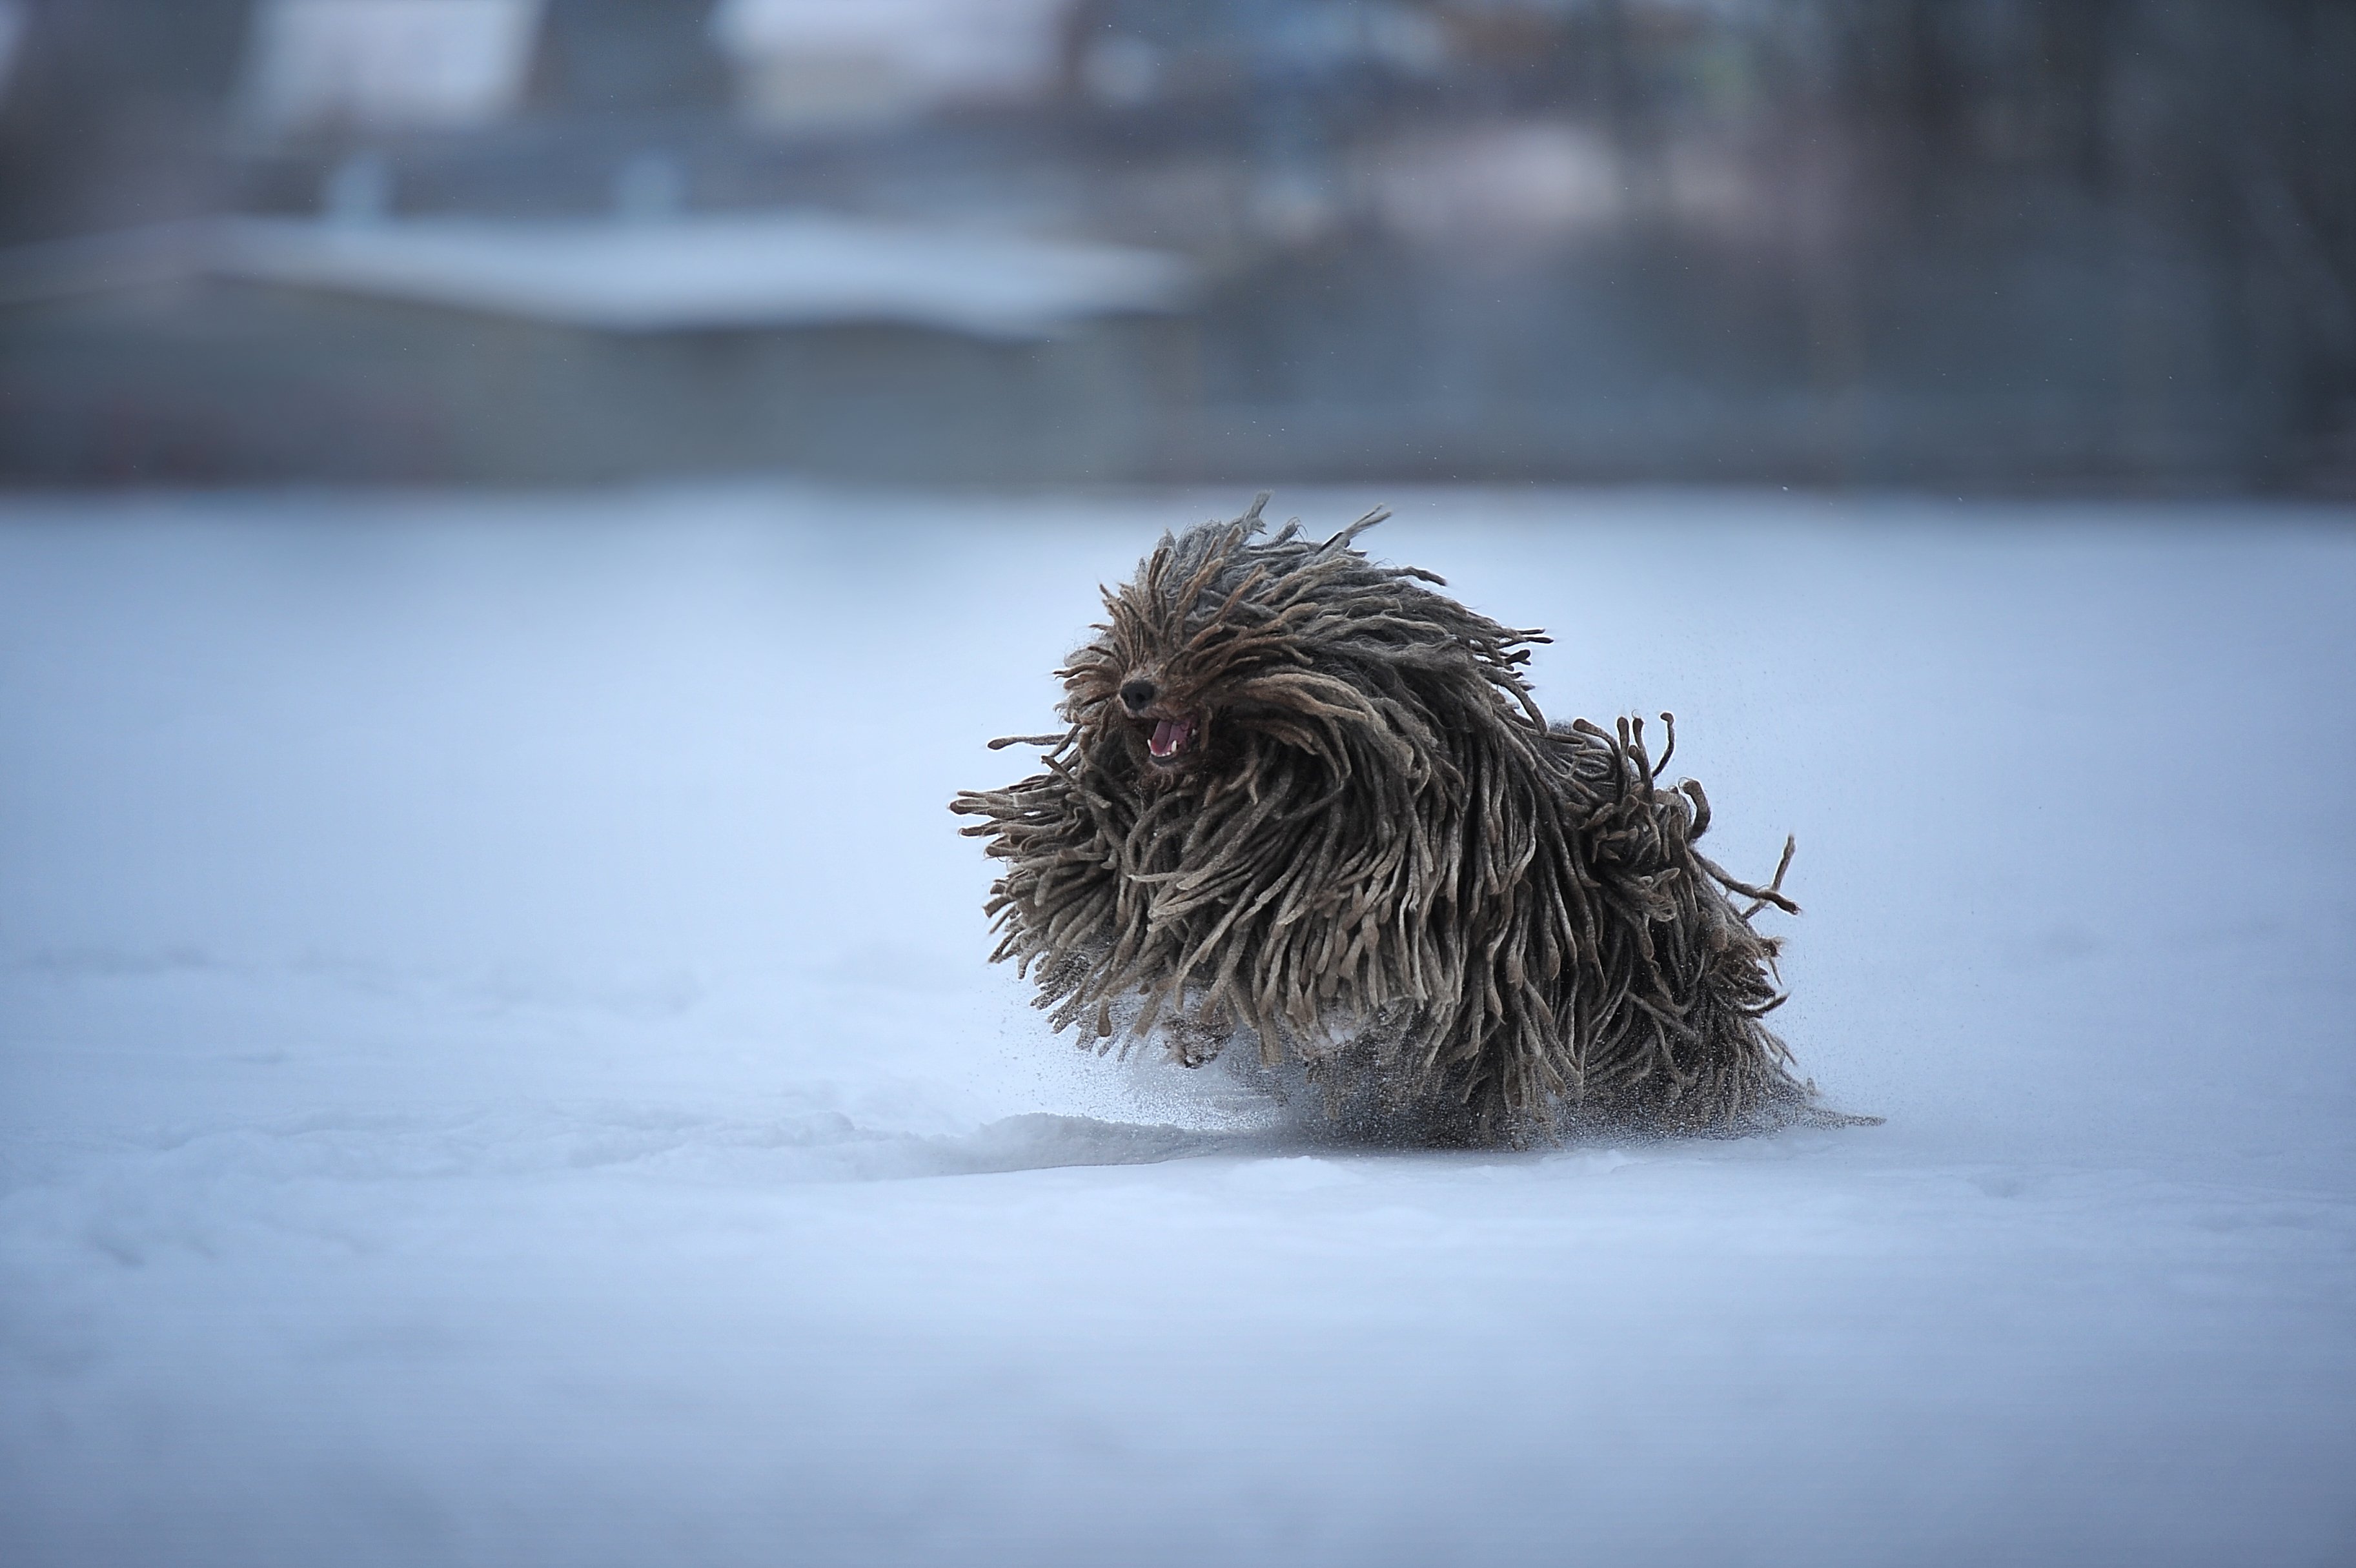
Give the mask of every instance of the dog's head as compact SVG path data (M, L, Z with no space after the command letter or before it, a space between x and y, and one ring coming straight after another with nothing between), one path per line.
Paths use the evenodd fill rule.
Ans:
M1150 790L1177 786L1213 794L1273 768L1308 767L1336 779L1381 767L1396 777L1426 775L1447 748L1435 745L1454 707L1530 703L1514 667L1527 657L1517 646L1537 637L1491 623L1420 585L1442 580L1419 569L1381 566L1351 547L1355 536L1387 515L1378 510L1322 542L1302 537L1296 522L1265 535L1260 498L1242 518L1164 537L1129 583L1105 595L1108 618L1060 672L1066 686L1061 711L1093 768Z

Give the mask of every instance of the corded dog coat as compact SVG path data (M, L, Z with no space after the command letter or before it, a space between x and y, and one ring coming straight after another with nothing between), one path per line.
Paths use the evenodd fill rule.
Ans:
M991 743L1044 745L1044 770L1003 789L962 793L953 804L1004 867L989 907L1004 936L994 957L1020 961L1059 1028L1080 1024L1100 1048L1156 1036L1191 1066L1248 1036L1267 1067L1303 1064L1338 1118L1412 1122L1420 1136L1458 1141L1516 1140L1579 1120L1635 1121L1663 1131L1738 1133L1824 1115L1762 1018L1782 1000L1772 979L1778 943L1749 922L1767 904L1796 913L1780 885L1747 886L1697 851L1711 809L1698 783L1660 784L1675 735L1653 761L1640 720L1548 726L1520 672L1538 632L1512 630L1432 590L1441 578L1370 561L1352 542L1382 511L1319 543L1290 525L1266 535L1261 497L1243 518L1164 537L1064 671L1063 734Z

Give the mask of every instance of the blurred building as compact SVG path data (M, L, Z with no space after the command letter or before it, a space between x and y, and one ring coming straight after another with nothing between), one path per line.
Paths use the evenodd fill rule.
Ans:
M884 127L940 109L976 104L1029 104L1043 99L1057 83L1066 0L866 0L852 5L826 0L720 0L711 18L712 39L728 58L737 113L751 125L787 130Z
M2346 484L2356 471L2356 10L2323 0L0 0L1 421L0 463L21 478L360 474L447 478L775 466L926 477L1641 478L2190 488ZM935 320L734 321L626 330L314 276L260 278L222 261L221 218L364 229L394 250L463 220L524 257L560 230L596 254L647 258L817 216L883 231L1031 246L1179 258L1190 285L1141 308L1073 308L1016 347ZM844 399L864 354L909 378L894 441L783 440ZM317 437L276 446L229 438L217 386L300 386ZM575 367L524 402L466 403L519 356ZM402 414L383 411L389 371L359 319L410 322ZM412 440L434 421L451 431L511 423L530 439ZM1065 410L1080 384L1116 418L1087 436ZM167 441L94 435L99 428L183 431ZM748 398L782 413L709 412ZM787 266L755 245L743 266Z
M265 133L466 130L492 124L512 113L520 103L540 21L541 0L260 0L252 12L243 74L241 111L250 124Z
M280 478L467 482L590 481L696 470L784 469L902 480L1104 479L1155 469L1173 411L1162 402L1193 355L1185 265L1162 253L801 215L573 220L231 219L21 251L0 284L7 345L0 470L30 479Z

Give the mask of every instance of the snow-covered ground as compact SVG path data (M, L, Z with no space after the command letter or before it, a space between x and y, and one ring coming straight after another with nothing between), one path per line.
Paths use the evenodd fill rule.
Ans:
M1679 762L1710 786L1719 859L1757 872L1797 832L1785 1031L1831 1101L1888 1124L1755 1140L1451 1155L1339 1150L1260 1118L1215 1079L1097 1061L1050 1037L984 953L985 864L944 803L1026 766L981 741L1044 727L1055 662L1156 532L1242 505L1244 494L972 499L746 488L546 498L168 497L0 501L0 1563L36 1565L709 1564L2341 1564L2356 1549L2356 518L2345 510L1480 491L1280 493L1274 510L1338 525L1377 499L1401 513L1368 540L1510 623L1553 628L1536 673L1553 714L1678 713Z

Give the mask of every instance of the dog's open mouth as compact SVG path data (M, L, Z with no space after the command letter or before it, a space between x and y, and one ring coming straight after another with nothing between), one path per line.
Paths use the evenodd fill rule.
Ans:
M1149 756L1156 765L1166 767L1175 766L1183 761L1194 744L1197 729L1196 721L1191 717L1163 717L1156 720L1148 740Z

